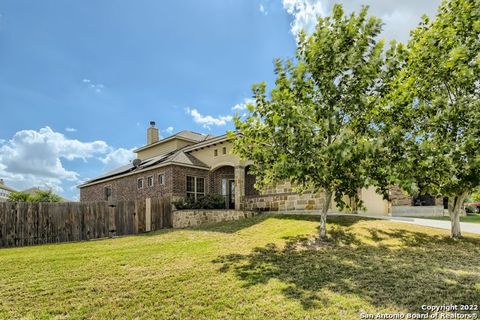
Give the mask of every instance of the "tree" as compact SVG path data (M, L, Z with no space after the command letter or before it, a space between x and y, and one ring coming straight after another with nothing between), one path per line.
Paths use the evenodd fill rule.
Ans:
M480 189L478 189L474 191L471 196L471 200L475 202L480 202Z
M36 190L33 195L29 196L29 201L34 202L61 202L62 198L58 195L54 193L50 190Z
M31 194L24 192L13 192L9 194L8 200L14 202L61 202L62 198L54 193L50 190L35 190L33 194Z
M23 192L11 192L8 196L8 200L14 202L25 202L29 201L30 194Z
M407 46L406 62L395 81L396 85L389 96L384 115L386 119L395 111L404 119L389 127L390 135L403 138L402 147L391 152L398 155L398 150L402 153L394 164L396 180L403 188L411 193L421 193L448 197L448 208L452 224L451 236L457 240L461 235L459 216L464 200L480 183L480 103L479 105L480 75L480 7L477 0L452 0L442 2L435 19L431 20L425 16L420 26L411 32L411 38Z
M333 197L340 208L351 206L344 200L347 196L353 204L360 205L358 190L368 184L367 168L372 161L370 156L376 142L367 139L368 116L379 96L382 86L381 75L385 72L383 54L383 42L376 39L381 30L381 19L367 16L369 10L365 7L357 14L345 15L341 5L334 5L332 17L320 18L313 34L309 36L302 32L299 36L295 60L275 60L275 73L277 77L275 87L267 98L265 82L252 86L255 103L248 105L249 113L245 119L235 118L236 129L241 133L234 141L234 151L243 158L250 159L254 162L253 172L257 177L256 187L262 188L270 184L288 180L294 184L298 191L324 192L324 204L321 216L319 239L326 238L326 217Z

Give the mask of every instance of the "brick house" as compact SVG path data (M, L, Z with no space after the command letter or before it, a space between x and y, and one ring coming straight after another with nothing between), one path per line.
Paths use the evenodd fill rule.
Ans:
M318 210L322 208L323 195L310 193L299 194L293 191L289 182L273 186L260 193L254 188L255 177L248 172L252 162L242 160L231 152L233 145L227 135L215 136L201 134L189 131L182 131L166 138L160 140L158 130L152 121L147 131L147 145L134 150L138 158L126 165L86 182L80 186L80 201L130 200L164 196L170 196L173 200L185 197L198 197L207 194L219 194L225 197L226 207L238 210L246 209L251 210L279 211L288 210ZM359 190L368 214L385 215L396 211L400 214L404 211L411 212L413 199L404 195L399 189L392 189L392 202L385 201L373 188ZM436 202L429 209L421 211L423 215L429 213L424 211L440 212L440 208ZM332 211L336 211L336 206L332 205Z

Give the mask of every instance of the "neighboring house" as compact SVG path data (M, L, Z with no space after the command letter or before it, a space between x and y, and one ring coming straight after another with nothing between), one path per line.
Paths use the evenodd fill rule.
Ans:
M3 179L0 179L0 202L4 202L8 200L9 194L12 192L16 192L16 190L7 186L6 185Z
M206 194L219 194L225 196L226 208L273 211L294 210L319 210L322 206L324 195L308 193L301 194L295 193L289 183L272 186L260 194L254 187L256 177L249 173L252 162L242 160L231 152L233 145L227 135L215 136L201 134L189 131L182 131L159 141L159 134L154 122L150 122L151 126L147 130L147 145L134 150L138 158L130 163L80 185L80 201L104 201L133 200L154 197L170 196L174 200L185 197L197 198ZM371 188L359 190L368 214L385 215L393 212L396 205L405 205L404 195L395 192L391 203L385 200ZM399 197L403 201L396 201ZM337 211L334 205L332 210Z

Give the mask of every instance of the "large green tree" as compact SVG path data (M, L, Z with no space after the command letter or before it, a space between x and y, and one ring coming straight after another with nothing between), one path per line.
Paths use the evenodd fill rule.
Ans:
M449 209L452 225L452 238L459 238L461 234L459 216L464 199L480 184L480 106L479 101L480 79L480 8L478 0L453 0L442 2L435 19L431 20L425 17L419 27L412 31L405 58L405 64L399 73L382 114L383 120L378 127L385 127L384 136L396 137L398 144L391 151L395 160L391 162L394 170L395 181L412 194L429 194L437 196L448 197Z
M324 192L324 204L321 216L320 238L326 238L326 217L333 197L338 206L342 207L361 203L357 190L369 184L368 169L372 162L371 156L375 143L368 139L369 115L377 101L383 87L381 79L386 70L383 52L383 41L376 41L382 28L380 19L368 16L366 6L357 14L345 15L341 5L334 5L332 17L320 18L312 36L301 33L298 41L295 59L283 61L276 59L275 64L276 81L271 93L267 95L265 82L253 86L255 103L248 106L250 113L243 119L236 117L235 124L240 133L235 140L235 152L243 157L254 161L254 170L259 188L287 180L291 181L298 191ZM352 199L346 203L345 198Z

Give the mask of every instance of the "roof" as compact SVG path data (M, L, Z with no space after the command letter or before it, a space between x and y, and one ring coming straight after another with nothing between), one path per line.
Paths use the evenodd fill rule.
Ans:
M4 184L5 183L0 183L0 189L1 189L12 192L16 192L16 190Z
M188 146L183 149L186 152L188 152L204 148L205 147L218 144L227 141L231 139L228 134L224 134L224 135L213 137L207 140L203 141L199 143ZM238 135L240 133L236 132L235 131L234 135Z
M208 169L210 168L195 157L185 152L181 149L169 153L144 160L137 166L130 164L118 168L86 182L78 186L80 188L90 185L113 179L118 178L139 172L145 171L145 170L167 165L173 165L190 166Z
M138 152L161 144L172 140L177 139L183 140L195 143L201 142L215 137L211 135L207 135L190 131L186 130L185 130L160 140L154 143L146 145L135 150L132 152L138 153Z
M39 191L47 191L50 189L44 189L37 187L33 187L26 189L20 192L25 193L32 195L34 195ZM69 202L69 200L59 195L59 197L62 199L59 201L64 202Z

